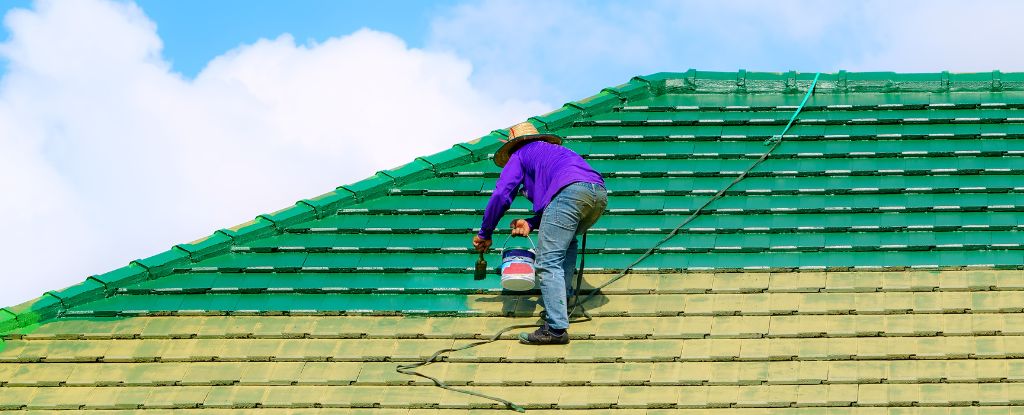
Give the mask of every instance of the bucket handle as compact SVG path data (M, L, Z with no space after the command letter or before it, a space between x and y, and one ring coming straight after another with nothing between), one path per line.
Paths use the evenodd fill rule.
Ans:
M505 250L508 242L511 238L513 235L510 234L505 240L502 246L501 252L504 253ZM534 250L536 250L536 246L529 235L525 235L530 242Z

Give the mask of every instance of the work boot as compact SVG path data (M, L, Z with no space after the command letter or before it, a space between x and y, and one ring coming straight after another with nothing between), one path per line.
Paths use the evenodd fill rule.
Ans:
M560 345L569 343L569 336L566 330L561 334L554 333L550 327L545 323L544 325L532 333L519 333L519 343L531 345L550 345L548 344Z

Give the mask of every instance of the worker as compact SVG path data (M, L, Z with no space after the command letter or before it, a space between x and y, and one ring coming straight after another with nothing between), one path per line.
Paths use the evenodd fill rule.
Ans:
M520 333L519 338L521 343L533 345L556 344L567 344L569 321L567 302L572 293L571 279L575 271L577 251L577 236L589 229L603 213L607 205L607 194L602 177L576 153L561 145L562 139L556 135L539 133L531 123L525 121L510 128L509 138L495 154L494 161L502 170L485 210L480 230L473 238L473 245L479 252L484 252L492 246L492 235L501 217L506 213L520 189L525 197L532 202L535 216L527 219L516 219L511 222L511 235L526 236L537 228L536 261L537 277L540 281L541 298L544 308L544 324L533 333Z

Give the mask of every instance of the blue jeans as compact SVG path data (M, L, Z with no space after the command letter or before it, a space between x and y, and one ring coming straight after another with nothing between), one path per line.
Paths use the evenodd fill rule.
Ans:
M545 312L546 323L552 328L565 329L570 325L566 301L572 294L572 278L575 272L577 252L577 236L590 228L602 214L607 206L607 190L602 186L594 183L576 182L564 187L544 209L538 233L536 265Z

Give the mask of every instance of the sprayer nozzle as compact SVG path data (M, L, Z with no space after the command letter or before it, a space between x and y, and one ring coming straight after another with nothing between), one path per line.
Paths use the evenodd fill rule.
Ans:
M482 280L486 279L487 269L488 268L487 263L483 256L483 252L480 252L479 259L476 261L474 277L475 280Z
M477 260L474 277L475 280L482 280L486 279L487 269L488 268L486 260Z

